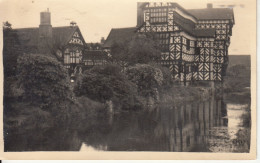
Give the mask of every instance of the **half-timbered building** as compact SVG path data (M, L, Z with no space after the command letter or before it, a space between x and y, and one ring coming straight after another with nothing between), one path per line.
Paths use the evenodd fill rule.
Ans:
M154 33L159 41L161 53L161 58L159 63L167 67L171 70L173 78L186 82L193 81L222 81L228 64L228 48L230 44L230 38L232 34L232 28L235 22L234 19L233 9L225 8L213 8L212 4L208 4L206 9L191 9L187 10L180 6L179 4L175 3L162 2L158 3L151 2L151 3L141 2L137 4L137 28L130 28L112 29L104 45L105 50L108 51L113 40L121 39L118 36L131 37L134 33Z
M52 53L63 63L65 67L69 69L71 73L78 72L82 71L83 62L82 57L83 59L83 53L85 45L86 44L79 28L74 21L68 26L56 27L52 27L51 22L51 14L48 10L40 13L40 23L39 27L33 28L28 28L12 29L12 32L16 33L18 41L15 46L19 47L22 53L39 53L44 55Z

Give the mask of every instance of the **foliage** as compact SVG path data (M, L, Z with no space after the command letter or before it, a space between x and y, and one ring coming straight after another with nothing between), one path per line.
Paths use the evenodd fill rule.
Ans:
M164 80L162 71L158 68L156 68L150 65L142 64L137 64L137 65L130 67L125 72L129 80L133 82L137 85L139 95L143 96L144 97L152 97L155 99L157 99L159 94L158 90L162 85Z
M135 107L136 97L137 93L136 86L135 84L127 80L126 76L121 72L119 67L115 65L105 65L103 66L98 66L84 72L82 75L81 79L78 80L74 89L75 94L78 96L84 96L90 98L90 99L99 101L103 103L104 103L111 100L115 106L116 104L124 109L127 109Z
M136 64L137 63L146 64L159 59L160 57L160 51L157 45L158 45L153 39L147 36L146 36L140 35L142 36L137 36L132 39L128 46L129 51L128 55L129 59L128 60L130 65Z
M72 90L69 84L69 79L67 74L67 70L65 69L63 65L54 58L48 56L36 54L24 54L18 58L18 67L17 69L18 83L24 91L22 95L25 101L33 105L36 105L42 108L53 112L59 108L66 108L68 103L72 103ZM58 112L62 114L62 110Z
M149 64L152 66L156 68L160 69L163 75L163 82L160 88L160 91L167 91L175 85L175 86L180 84L179 83L178 81L173 79L172 74L172 73L169 69L168 67L165 67L158 64Z
M6 77L15 76L16 67L17 63L17 58L20 54L20 53L15 47L16 44L19 44L18 36L15 30L14 30L10 27L4 27L3 32L3 58L4 72L4 76Z
M237 65L232 66L227 69L227 74L225 78L224 79L224 90L227 92L241 92L243 91L245 87L250 87L250 67L244 66L246 65L239 64Z
M111 58L112 62L127 62L128 60L128 48L129 40L122 42L114 42L111 47L110 51L112 55Z
M137 63L144 64L145 64L158 60L160 56L160 51L157 43L153 40L151 36L145 35L135 35L131 40L127 40L123 42L116 42L112 45L111 49L112 59L116 61L121 61L126 62L130 65L133 65Z
M12 24L7 21L5 22L3 22L3 29L6 30L11 30L12 28Z

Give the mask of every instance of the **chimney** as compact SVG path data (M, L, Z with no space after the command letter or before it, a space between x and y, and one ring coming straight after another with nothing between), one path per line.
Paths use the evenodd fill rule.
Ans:
M143 8L142 8L145 3L146 2L137 2L137 27L143 24L144 20L144 17Z
M51 16L51 12L50 14L49 9L46 10L48 11L41 12L40 15L39 36L38 48L40 53L47 53L51 51L52 41L52 33Z
M207 6L208 9L212 9L213 8L213 4L212 3L208 3Z
M104 37L101 37L101 44L104 44L105 40Z

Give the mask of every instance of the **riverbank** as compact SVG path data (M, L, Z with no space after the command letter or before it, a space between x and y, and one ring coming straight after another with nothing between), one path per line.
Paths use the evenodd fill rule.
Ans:
M161 103L169 103L179 105L179 104L183 104L188 102L197 101L202 101L207 100L214 94L214 90L213 89L209 87L193 86L174 86L168 90L161 93L160 97Z

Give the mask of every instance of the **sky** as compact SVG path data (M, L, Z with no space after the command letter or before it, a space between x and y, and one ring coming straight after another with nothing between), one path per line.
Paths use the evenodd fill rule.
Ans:
M51 13L51 22L53 27L62 26L68 26L71 21L75 21L80 29L86 42L100 42L101 37L107 37L112 28L135 27L137 20L137 1L141 0L0 0L0 21L8 21L12 24L12 28L38 27L40 22L40 12L49 9ZM231 44L229 48L229 54L234 54L238 55L251 53L254 42L256 26L255 28L256 19L254 19L256 14L255 11L255 0L171 0L170 2L177 2L184 8L189 9L202 8L206 8L207 3L212 3L214 8L227 7L233 7L235 18L235 24L233 28L233 34L231 38Z

